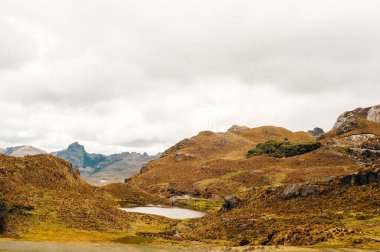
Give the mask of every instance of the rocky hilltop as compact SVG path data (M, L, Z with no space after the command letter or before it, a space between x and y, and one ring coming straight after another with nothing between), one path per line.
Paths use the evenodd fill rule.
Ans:
M23 145L24 146L9 147L4 150L0 150L2 154L15 157L23 157L27 155L33 155L44 154L48 153L44 151L35 147Z
M158 157L158 155L152 156L145 153L142 154L134 152L126 152L117 154L107 155L90 153L86 152L85 147L76 142L69 145L67 149L53 153L51 154L67 160L74 165L72 166L79 168L82 175L89 182L93 184L107 183L124 181L124 179L138 173L143 165L152 160Z
M312 130L309 130L308 133L312 135L317 137L320 136L325 133L323 129L318 127L316 127Z
M209 212L207 216L189 222L175 232L179 240L227 241L236 246L291 245L351 246L376 248L380 246L380 238L378 234L380 214L379 210L380 176L380 123L376 122L376 106L366 109L355 110L351 113L346 113L338 119L340 123L332 130L316 137L307 132L293 132L283 128L270 126L251 128L240 126L233 126L226 132L218 132L204 131L195 136L184 139L165 151L161 157L146 164L140 173L124 183L108 185L105 189L126 202L132 199L139 204L161 201L161 204L171 204L185 206Z
M255 128L240 127L236 126L224 133L216 133L209 131L201 132L197 135L181 141L164 152L161 158L150 162L145 166L142 173L132 177L128 184L141 188L151 194L157 194L157 197L169 197L188 194L193 196L218 199L234 193L246 191L256 187L269 186L284 183L288 183L312 181L342 174L359 169L358 164L349 158L331 150L322 148L312 152L283 159L266 156L258 156L247 158L247 154L249 150L266 141L274 139L291 143L308 142L314 142L317 138L306 132L294 132L279 127L267 126Z
M333 129L337 129L338 128L347 122L352 121L359 119L366 119L366 120L380 123L380 105L376 105L371 107L363 108L355 108L357 109L351 111L347 111L340 115L337 120L333 127Z

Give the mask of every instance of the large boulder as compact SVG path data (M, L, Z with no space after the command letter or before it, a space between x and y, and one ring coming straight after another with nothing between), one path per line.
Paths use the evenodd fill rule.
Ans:
M306 197L313 194L317 193L319 190L319 186L317 185L304 185L290 184L292 185L288 185L284 190L282 194L282 197L285 199L289 199L299 197Z
M233 195L229 195L224 198L224 203L221 209L221 211L227 212L228 211L232 210L234 208L239 204L241 200L235 196Z

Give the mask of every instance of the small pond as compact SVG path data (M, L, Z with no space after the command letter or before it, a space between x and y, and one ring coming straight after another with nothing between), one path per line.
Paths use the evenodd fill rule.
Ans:
M187 209L177 207L157 206L147 206L143 207L139 207L121 208L120 209L124 211L130 212L134 212L148 214L152 214L167 217L173 219L179 219L198 218L202 217L207 214L206 213L198 211Z

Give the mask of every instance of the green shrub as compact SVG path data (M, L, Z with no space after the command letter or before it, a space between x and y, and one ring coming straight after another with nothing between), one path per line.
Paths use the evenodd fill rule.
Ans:
M294 142L274 140L269 140L265 142L257 144L256 148L249 150L246 157L258 156L262 155L274 157L278 158L285 157L289 157L299 155L313 151L321 147L321 142Z

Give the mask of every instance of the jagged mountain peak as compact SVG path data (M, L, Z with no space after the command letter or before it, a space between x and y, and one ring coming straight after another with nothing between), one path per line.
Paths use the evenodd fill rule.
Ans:
M75 142L71 144L70 144L67 149L70 150L81 151L85 152L85 150L84 146L78 143L79 142Z
M151 156L146 153L126 152L108 155L89 153L86 151L84 146L77 142L73 142L66 149L52 154L69 161L75 167L79 168L83 177L88 181L94 184L103 183L124 181L124 179L138 173L143 165L150 160L157 158L157 156Z

